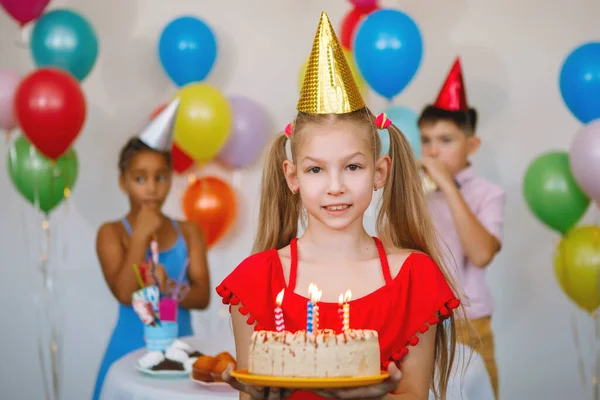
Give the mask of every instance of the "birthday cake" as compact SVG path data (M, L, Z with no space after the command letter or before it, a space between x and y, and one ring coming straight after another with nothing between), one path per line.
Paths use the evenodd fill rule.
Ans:
M332 330L319 330L313 334L305 331L292 332L257 331L252 334L248 360L249 373L266 376L318 378L329 377L351 377L374 376L380 374L380 351L378 333L373 330L357 330L338 333Z

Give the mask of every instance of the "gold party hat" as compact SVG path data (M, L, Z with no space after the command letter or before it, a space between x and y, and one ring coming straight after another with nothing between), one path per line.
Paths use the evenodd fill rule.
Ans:
M365 107L365 104L334 30L326 13L322 12L321 17L308 63L299 101L297 107L298 111L314 114L340 114L352 112Z

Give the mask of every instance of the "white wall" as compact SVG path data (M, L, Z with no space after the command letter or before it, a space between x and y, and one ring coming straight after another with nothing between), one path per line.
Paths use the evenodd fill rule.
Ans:
M422 29L426 53L418 75L396 102L416 109L433 100L456 54L462 54L470 102L480 109L483 148L474 160L480 173L504 186L508 192L505 247L487 274L498 304L494 322L503 399L591 399L580 383L570 321L573 314L580 322L580 327L591 339L591 326L559 290L552 272L552 254L557 237L531 217L521 196L521 181L527 165L538 153L551 149L567 149L579 124L562 103L557 85L560 64L569 51L583 41L598 39L600 4L594 0L552 1L514 0L457 0L449 1L382 1L385 6L398 7L410 13ZM272 114L274 127L282 128L293 117L297 96L297 74L310 49L321 9L325 7L336 27L349 6L345 1L289 0L282 1L104 0L53 0L52 7L70 6L89 17L99 35L100 53L96 67L83 85L89 107L88 121L76 145L81 164L80 175L68 207L62 207L53 214L54 262L60 266L65 319L64 375L63 399L84 399L90 395L98 365L116 317L117 306L103 280L94 251L95 231L102 221L122 216L127 202L118 190L115 167L119 146L142 125L150 111L174 92L156 57L157 36L170 19L186 12L200 16L217 31L220 55L210 81L228 94L243 94L263 104ZM31 294L35 288L32 267L41 235L33 210L11 186L4 161L0 165L0 222L1 286L0 397L14 399L43 398L37 358L35 314ZM255 224L260 165L236 173L211 166L201 173L215 172L233 184L238 192L241 207L234 232L213 248L209 256L213 287L249 252ZM13 66L24 73L33 69L29 51L14 44L21 36L13 21L0 11L0 68ZM209 310L195 315L197 335L231 335L227 318L216 295ZM180 217L179 196L186 180L180 179L165 208L168 213ZM374 110L382 109L386 103L372 93L369 102ZM8 147L0 140L0 153L5 154Z

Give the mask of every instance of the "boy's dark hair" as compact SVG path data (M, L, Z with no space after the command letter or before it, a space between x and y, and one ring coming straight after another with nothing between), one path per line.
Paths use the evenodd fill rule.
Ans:
M448 121L452 122L467 136L475 136L477 120L477 111L473 108L463 111L448 111L432 105L428 105L424 109L418 119L418 125L420 126L428 124L434 124L440 121Z
M144 152L153 152L162 155L167 163L169 169L172 169L172 156L170 151L160 151L153 148L147 145L141 140L137 137L133 137L124 145L120 152L118 164L119 171L122 176L128 168L132 158L137 154Z

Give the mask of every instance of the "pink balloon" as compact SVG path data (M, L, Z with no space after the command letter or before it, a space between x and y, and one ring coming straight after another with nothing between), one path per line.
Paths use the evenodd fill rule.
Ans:
M22 26L40 17L47 6L50 0L0 0L0 5L2 5L8 14L12 16Z
M357 8L366 8L373 7L377 5L377 0L350 0L351 3Z
M0 129L10 130L16 127L17 123L15 118L14 105L14 97L18 86L21 80L21 76L15 71L6 69L2 69L0 72Z
M589 196L594 202L600 203L600 120L596 120L589 123L578 131L572 143L570 151L570 165L571 171L575 179L585 194Z

